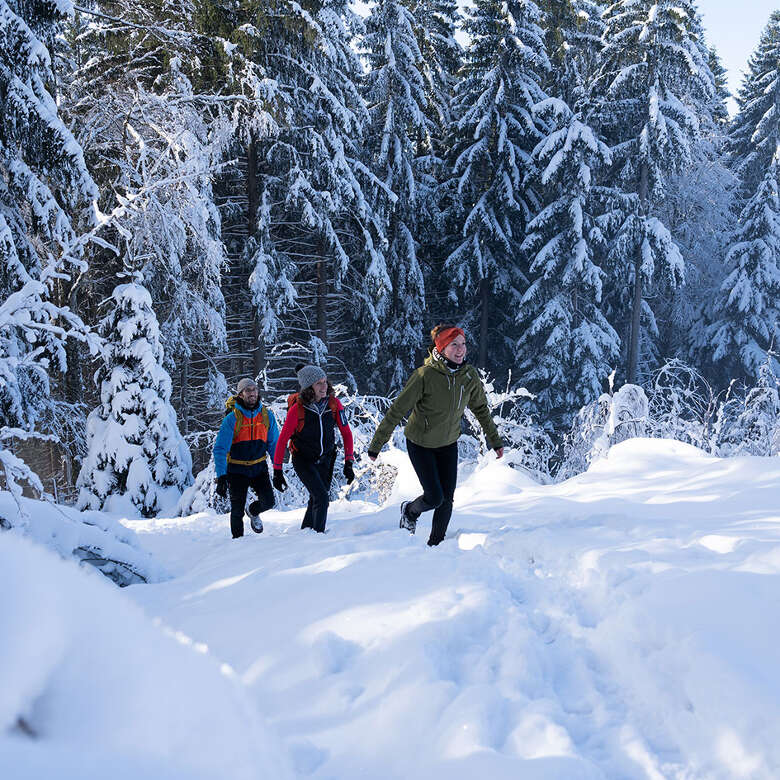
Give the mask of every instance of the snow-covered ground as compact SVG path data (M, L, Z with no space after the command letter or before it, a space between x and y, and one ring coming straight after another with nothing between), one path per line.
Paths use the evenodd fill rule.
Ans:
M503 778L585 780L600 778L779 778L780 766L780 458L718 460L677 442L635 439L616 446L587 473L555 486L540 486L493 457L463 470L448 539L436 549L425 546L430 519L422 517L416 537L397 528L397 500L417 494L417 483L404 455L391 452L401 467L396 493L387 507L343 500L332 505L327 536L298 530L303 510L267 513L264 534L231 541L226 517L201 514L185 518L125 521L168 579L119 590L94 571L79 569L9 531L0 536L0 741L0 777L300 778Z

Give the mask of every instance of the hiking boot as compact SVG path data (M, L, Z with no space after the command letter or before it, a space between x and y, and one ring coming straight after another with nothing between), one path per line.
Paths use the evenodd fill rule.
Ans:
M416 529L416 519L412 519L407 512L407 507L411 502L407 501L401 502L400 513L401 514L399 527L409 530L410 534L414 534Z
M258 501L253 501L248 505L247 513L250 519L250 526L255 533L263 533L263 524L261 519L259 510L263 505Z

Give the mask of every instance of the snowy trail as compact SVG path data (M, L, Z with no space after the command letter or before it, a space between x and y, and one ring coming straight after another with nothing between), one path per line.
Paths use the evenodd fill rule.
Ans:
M500 462L489 462L462 481L448 538L438 549L426 548L427 522L414 538L397 528L397 504L382 508L359 502L332 504L327 536L298 531L302 511L267 513L265 534L229 541L226 519L203 514L181 519L128 522L176 577L163 583L128 589L150 616L208 646L210 654L230 665L287 749L296 776L323 778L467 777L580 778L777 778L780 774L780 673L776 664L780 619L780 461L763 459L716 460L674 442L636 440L620 445L587 473L558 486L540 487ZM416 493L414 479L407 470L401 474L399 497Z

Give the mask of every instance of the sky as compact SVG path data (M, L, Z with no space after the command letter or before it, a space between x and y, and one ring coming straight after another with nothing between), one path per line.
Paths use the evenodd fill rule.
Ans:
M728 70L730 91L735 95L738 90L750 55L757 46L761 32L766 25L772 11L780 8L780 0L711 0L699 0L698 4L703 20L709 41L718 51L724 66ZM734 113L736 106L732 101L730 111Z
M715 46L729 75L729 88L733 95L737 92L750 55L757 45L761 32L767 23L771 12L780 7L780 0L719 0L699 0L698 5L701 12L710 43ZM356 0L353 4L360 13L367 14L367 3L361 0ZM729 107L731 114L736 111L736 103L732 100ZM472 4L465 0L459 0L459 5L463 7Z

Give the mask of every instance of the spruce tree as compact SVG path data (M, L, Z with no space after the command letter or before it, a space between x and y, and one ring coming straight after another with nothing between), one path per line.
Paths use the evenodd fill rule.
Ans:
M449 299L450 284L443 270L445 261L455 244L453 239L459 227L457 214L458 196L453 194L450 152L452 129L452 101L464 58L464 50L455 35L462 21L456 0L413 0L411 7L414 15L416 36L422 57L422 70L425 80L426 112L430 125L430 150L419 149L417 158L418 192L417 226L418 259L425 278L426 324L430 325L458 318Z
M777 348L780 343L780 201L778 194L780 183L780 162L776 153L754 196L747 202L740 216L738 229L733 238L727 257L727 266L731 270L723 283L716 305L716 319L710 329L709 335L715 362L722 362L731 378L739 376L751 382L758 378L762 367L768 360L775 375L780 375L780 364L777 359ZM775 135L780 142L780 132Z
M586 106L587 98L598 63L599 54L601 50L604 25L602 18L602 9L596 0L540 0L539 5L542 15L542 26L545 32L545 42L551 65L543 83L546 93L562 99L575 110L583 110Z
M462 210L462 228L457 244L444 265L454 295L459 295L463 308L475 312L464 319L475 332L478 347L477 364L488 366L489 343L491 360L505 365L504 348L513 318L506 302L521 292L525 280L518 259L526 223L537 210L536 197L522 186L532 166L530 154L544 133L533 113L533 106L545 96L538 82L548 66L537 6L529 0L477 0L464 25L471 39L453 107L453 174ZM498 295L505 304L496 305Z
M190 453L178 429L176 414L170 404L171 380L163 365L163 353L158 322L153 310L151 297L141 282L141 274L134 274L130 281L116 286L108 303L110 309L98 327L104 342L100 365L95 376L100 392L100 405L89 415L87 423L88 451L78 478L79 495L78 504L81 509L112 509L112 496L127 496L143 516L153 516L166 500L175 500L184 488L192 482Z
M387 243L385 255L389 289L381 311L383 337L387 345L382 369L384 390L401 389L423 343L421 324L425 310L425 285L417 254L418 211L421 192L418 171L418 155L431 152L430 121L426 115L427 99L422 69L423 61L414 32L414 17L404 3L397 0L380 0L372 9L367 21L364 42L369 69L366 78L366 99L369 111L368 145L371 168L383 186L376 190L373 209L382 217Z
M711 122L710 110L714 93L714 84L699 37L701 26L693 1L617 0L605 12L604 48L594 90L599 102L594 116L598 129L613 150L613 172L609 182L618 195L626 195L615 218L620 231L614 243L612 255L615 273L613 300L614 324L627 330L626 381L636 383L644 340L652 340L656 327L646 294L654 279L672 288L682 281L684 267L679 250L654 212L664 195L667 175L687 169L699 158L697 143L703 120Z
M363 27L346 0L318 0L302 5L291 0L274 0L259 7L256 17L240 31L252 48L251 55L275 90L269 111L274 123L266 134L257 134L247 161L247 176L255 182L256 196L250 196L249 223L250 235L262 234L264 256L273 257L296 292L295 304L277 307L281 329L276 340L300 346L302 353L275 362L272 380L277 386L287 386L295 359L322 360L343 376L350 362L374 364L379 352L380 315L378 309L387 287L381 223L370 207L369 192L376 182L361 158L361 143L369 117L359 88L362 66L352 43ZM267 209L258 207L265 192Z
M567 425L577 410L598 398L619 354L619 337L600 310L604 273L594 262L594 244L604 241L594 215L599 203L592 195L594 173L608 164L610 157L608 148L596 138L592 129L577 119L563 101L551 98L540 105L537 110L547 117L553 131L535 149L533 155L538 167L537 189L543 196L543 208L529 223L523 250L529 257L531 283L521 300L517 315L522 334L518 344L519 372L530 389L536 393L545 417L557 426Z
M82 149L60 117L53 88L54 78L50 47L71 9L68 3L51 2L29 3L0 0L0 207L0 405L0 464L8 487L16 492L15 481L21 477L41 486L24 464L4 447L13 438L29 438L45 414L51 417L54 391L51 378L67 369L66 338L88 339L88 328L66 305L71 273L84 271L83 240L78 231L85 226L89 206L97 197L97 189L85 165Z
M752 197L757 190L776 154L778 117L780 102L780 10L773 12L762 34L757 48L749 59L748 68L737 97L738 112L732 123L728 145L732 168L740 180L740 194L745 199Z

